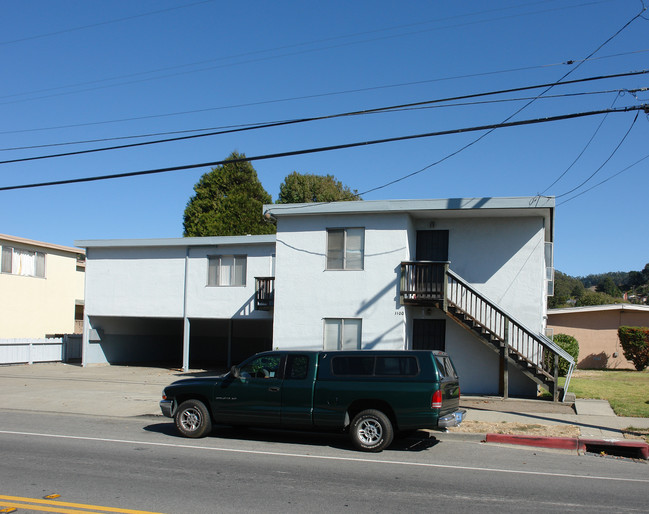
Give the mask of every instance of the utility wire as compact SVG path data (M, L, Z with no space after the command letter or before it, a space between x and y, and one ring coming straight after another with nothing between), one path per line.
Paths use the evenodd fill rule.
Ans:
M588 182L607 164L624 142L629 134L633 128L637 120L639 115L639 111L637 111L635 116L630 126L618 144L608 157L588 178L578 185L565 193L555 196L555 198L561 198L570 194L580 188Z
M598 183L583 191L561 202L556 205L558 207L565 204L582 195L609 181L625 172L643 161L649 158L649 154L648 154L616 173Z
M196 5L212 2L214 0L203 0L197 2L144 13L116 19L65 29L53 32L35 35L30 36L14 40L4 41L0 42L0 46L38 39L73 32L105 25L127 21L133 19L145 17L166 12L195 6Z
M380 113L392 112L404 109L461 100L522 91L547 87L551 84L536 85L493 91L422 101L380 107L358 111L353 111L322 116L269 122L253 125L235 128L150 141L117 145L106 147L29 157L0 161L0 165L14 163L70 156L151 145L207 137L217 135L269 128L330 119ZM594 77L590 77L563 82L561 85L571 84L627 76L647 74L649 70L642 70L634 72Z
M138 139L157 136L180 134L191 134L200 132L231 129L233 128L256 127L270 123L280 122L278 120L271 122L261 122L215 127L209 127L153 133L134 135L120 136L83 140L14 147L0 148L0 152L68 146L132 139ZM494 104L529 100L533 97L515 97L513 98L490 100L485 100L470 102L459 102L440 105L434 105L414 107L411 108L407 107L377 112L359 113L360 114L375 114L405 112L417 110L435 109L457 107ZM610 90L604 90L584 92L568 93L553 95L547 95L542 99L552 99L576 97L628 92L635 90L621 89L614 89Z
M589 140L581 151L573 161L554 182L547 187L541 192L539 196L543 196L546 192L561 180L578 161L589 147L601 128L608 117L606 113L600 122ZM619 96L617 95L609 108L613 108Z
M502 122L506 123L554 87L559 84L602 48L616 37L645 12L646 8L642 2L642 8L638 14L632 18L616 32L601 44L576 66L563 75L560 79L540 93L536 98L530 101L517 110ZM474 145L493 132L496 128L492 128L464 146L440 159L416 171L405 175L390 182L366 191L359 194L366 194L386 187L421 173L455 156Z
M309 99L386 89L468 78L472 78L521 71L564 65L582 64L588 60L594 60L620 56L642 52L649 52L649 48L642 50L593 58L583 59L579 61L571 60L559 63L523 67L446 77L426 80L392 84L345 90L324 93L283 98L221 106L169 113L149 115L111 120L28 129L6 131L0 132L0 134L9 134L80 127L142 120L185 115L220 110L232 109Z
M4 191L61 185L90 182L113 179L157 174L175 171L222 165L228 163L249 162L316 153L409 140L469 132L486 130L490 132L498 128L513 127L572 119L595 115L604 114L608 112L624 112L644 110L649 113L649 104L646 105L567 114L550 117L516 121L505 123L456 129L403 136L321 147L250 157L244 157L239 159L225 160L132 172L118 173L81 178L8 186L0 187L0 191Z
M215 69L257 62L318 51L327 50L357 44L371 42L416 34L433 30L438 30L494 21L527 15L531 15L602 3L607 0L587 2L575 5L558 7L532 12L499 17L486 20L480 20L422 30L408 33L389 35L375 38L349 42L325 47L304 50L272 56L261 57L237 62L212 66L195 70L174 73L113 84L35 97L0 103L2 105L72 94L155 80ZM342 39L418 25L438 22L441 20L431 20L412 24L334 37L305 43L301 43L264 50L258 50L241 54L182 65L143 72L83 83L77 85L61 86L48 90L54 90L112 80L145 74L157 73L162 71L198 65L211 62L220 61L253 55L326 42L334 40ZM445 18L441 21L491 12L511 8L499 8ZM12 97L49 91L45 89L36 91L19 93L7 96Z

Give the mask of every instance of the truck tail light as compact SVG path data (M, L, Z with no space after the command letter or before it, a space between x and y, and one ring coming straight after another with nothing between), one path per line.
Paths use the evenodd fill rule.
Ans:
M436 390L433 394L432 398L431 407L432 408L441 408L442 406L442 394L441 390Z

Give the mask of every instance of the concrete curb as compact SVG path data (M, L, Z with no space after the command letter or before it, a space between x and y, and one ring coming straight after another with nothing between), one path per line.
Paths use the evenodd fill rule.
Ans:
M485 442L490 443L495 443L519 445L568 450L581 451L585 452L589 450L602 451L609 453L629 455L633 454L645 460L649 460L649 444L641 441L629 440L578 438L548 437L499 434L486 434Z

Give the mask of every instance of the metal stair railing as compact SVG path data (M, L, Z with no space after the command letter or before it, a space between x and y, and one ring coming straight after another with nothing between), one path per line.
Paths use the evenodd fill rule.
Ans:
M543 334L536 334L481 293L476 290L458 275L447 268L446 272L447 278L445 303L461 312L465 317L464 324L470 321L475 329L480 331L485 338L489 339L492 344L505 344L509 352L513 352L538 374L553 382L555 388L558 387L558 358L562 358L570 364L564 387L564 398L567 391L574 366L574 360L572 356Z

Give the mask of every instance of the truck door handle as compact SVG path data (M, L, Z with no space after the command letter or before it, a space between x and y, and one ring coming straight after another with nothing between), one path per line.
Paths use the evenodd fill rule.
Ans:
M275 386L271 387L269 389L270 392L279 392L280 388Z

